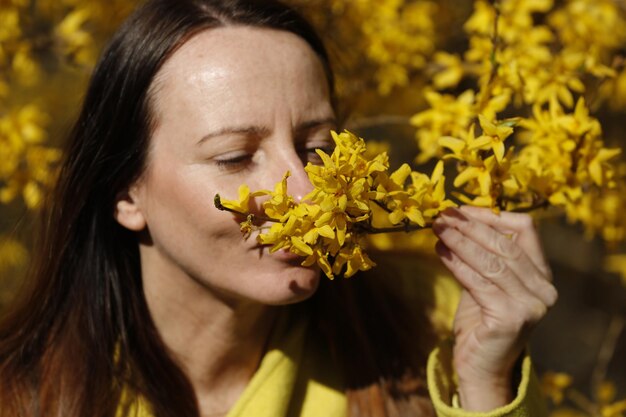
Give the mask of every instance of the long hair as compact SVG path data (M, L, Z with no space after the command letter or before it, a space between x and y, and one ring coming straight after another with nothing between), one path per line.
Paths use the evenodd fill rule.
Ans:
M4 315L0 327L0 416L114 416L123 404L139 398L149 404L157 417L199 416L199 412L192 386L163 343L152 320L143 294L137 237L118 224L113 217L115 200L143 173L150 135L154 125L150 87L161 66L186 40L201 31L226 25L247 25L288 31L304 39L323 63L332 92L333 79L328 57L322 43L309 24L293 10L275 1L231 0L149 0L132 15L115 35L101 57L90 82L81 112L69 136L68 145L57 183L42 213L42 222L27 283L20 297ZM395 354L374 349L364 360L369 364L365 373L356 372L360 365L352 362L338 343L335 357L345 365L345 373L355 376L347 381L348 400L353 404L369 404L372 397L394 398L391 381L400 378L400 370L415 370L414 379L422 382L423 356L420 349L417 362L407 359L415 355L401 351L392 365L384 358ZM333 303L345 305L355 319L367 324L366 314L359 312L359 296L347 288L335 292L328 288L316 295L321 306ZM386 339L385 347L401 349L405 344L389 331L379 333L354 333L355 343L375 345L379 336ZM330 342L345 333L340 328L354 325L319 314L316 320ZM355 416L391 417L393 406L373 407L351 407ZM425 396L418 388L416 396Z

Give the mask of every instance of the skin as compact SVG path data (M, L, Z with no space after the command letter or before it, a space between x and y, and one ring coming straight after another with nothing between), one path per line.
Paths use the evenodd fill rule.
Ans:
M139 180L117 201L115 215L119 224L138 233L145 297L159 333L192 382L203 417L226 414L239 397L258 366L278 307L304 300L314 293L321 277L319 269L300 267L301 259L279 253L271 254L253 238L243 240L236 217L213 207L213 196L218 193L226 198L236 198L238 185L245 183L252 189L269 189L290 170L289 192L299 199L312 188L302 167L308 162L318 162L313 149L330 147L329 130L336 128L325 75L319 59L303 40L287 32L239 26L210 29L191 38L166 61L152 87L157 125L152 135L147 168ZM494 408L510 401L511 370L527 339L526 329L544 314L534 289L520 290L531 283L542 295L550 273L542 273L545 264L531 225L508 217L468 209L461 212L470 220L467 225L449 212L436 225L443 260L465 288L456 323L455 367L460 378L459 390L464 408L478 411ZM493 251L503 239L515 247L513 260ZM494 257L508 266L497 274L477 274L495 263ZM501 233L515 232L512 241ZM505 309L515 300L517 309ZM543 307L554 300L546 299Z
M463 289L454 324L455 345L453 350L454 366L459 379L458 390L460 401L464 408L474 411L489 411L507 404L513 399L512 388L512 373L516 362L527 344L530 331L543 317L557 299L557 291L551 283L551 272L541 250L541 246L531 218L525 214L503 212L498 215L487 209L466 206L459 209L447 209L432 227L440 240L436 247L442 261L462 285Z
M323 67L315 54L302 39L285 32L241 27L226 27L203 32L189 40L164 64L153 87L157 126L152 136L148 168L140 180L117 205L117 219L123 226L141 233L140 251L143 281L148 305L158 330L187 373L195 389L203 416L224 413L234 404L258 366L273 321L274 307L304 300L315 292L320 278L319 269L300 267L301 258L278 253L270 255L267 247L259 247L254 236L244 241L234 215L215 209L212 199L217 192L226 198L236 198L238 186L244 182L252 189L269 189L290 170L289 191L298 199L312 189L303 168L308 161L317 161L314 149L330 147L330 130L336 127Z

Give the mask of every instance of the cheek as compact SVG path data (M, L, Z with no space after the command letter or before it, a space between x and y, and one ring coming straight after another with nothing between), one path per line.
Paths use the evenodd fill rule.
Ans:
M149 230L154 240L159 240L165 244L171 242L178 246L205 245L213 241L217 238L239 234L236 220L228 213L217 210L214 205L213 198L216 191L212 185L210 180L198 170L178 170L165 167L152 174L147 180L145 190L145 215Z

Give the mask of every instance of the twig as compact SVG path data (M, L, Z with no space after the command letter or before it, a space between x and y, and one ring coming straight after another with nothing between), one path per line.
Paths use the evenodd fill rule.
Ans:
M272 222L277 223L281 222L277 219L275 219L265 216L252 214L250 213L244 213L224 206L221 201L221 197L217 193L214 198L214 205L218 210L230 212L248 219L253 223L262 222Z
M614 77L610 77L605 75L596 79L594 87L590 89L591 92L587 98L587 105L589 109L593 111L600 103L601 105L600 99L603 97L600 93L601 88L605 82L616 79ZM610 68L618 72L624 67L624 56L620 55L616 55L613 59L613 61Z
M377 200L369 200L372 201L378 206L388 213L392 213L392 212L386 205L381 202Z
M590 417L601 417L597 406L584 395L576 389L570 389L566 391L566 397L576 406L581 410L589 414Z
M611 320L599 350L597 359L592 373L591 380L592 394L596 398L599 386L606 378L607 371L614 354L619 339L626 325L626 321L624 317L620 315L614 315Z
M493 29L491 63L491 69L487 83L481 91L480 100L477 104L476 109L476 114L481 114L488 101L492 91L494 82L497 76L500 65L497 59L498 51L500 47L499 22L501 15L500 0L494 0L493 5L495 12Z
M615 0L617 5L625 11L626 11L626 0Z
M528 207L523 207L511 210L512 212L521 213L528 213L536 210L548 208L550 204L549 205L549 201L545 200L532 205Z
M403 226L397 226L381 228L376 228L368 226L364 224L357 223L355 226L369 234L395 233L396 232L409 232L422 230L431 228L430 224L423 226L407 224Z

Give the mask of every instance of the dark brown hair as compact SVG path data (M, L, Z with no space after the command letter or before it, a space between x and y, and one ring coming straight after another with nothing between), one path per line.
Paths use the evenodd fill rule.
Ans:
M187 40L200 31L225 25L247 25L289 31L305 40L323 63L332 92L332 71L323 44L308 23L293 10L275 1L233 0L150 0L133 14L118 31L102 55L91 80L81 112L71 133L56 188L43 212L43 221L28 282L19 300L4 314L0 329L0 416L114 416L122 401L122 389L130 395L128 401L139 396L152 406L156 416L199 416L197 402L190 382L169 354L152 322L143 293L136 236L113 220L115 199L137 179L144 169L152 123L150 87L162 64ZM395 416L395 403L411 398L426 398L423 381L424 355L433 339L425 320L413 334L398 327L399 309L376 296L381 294L368 289L365 281L353 287L324 285L311 302L317 305L316 326L328 341L338 363L344 368L351 414L357 416ZM331 305L343 306L344 318L330 317ZM410 409L420 416L427 400ZM416 383L403 390L400 383L408 378ZM364 355L351 355L355 349ZM407 333L414 339L405 341Z

